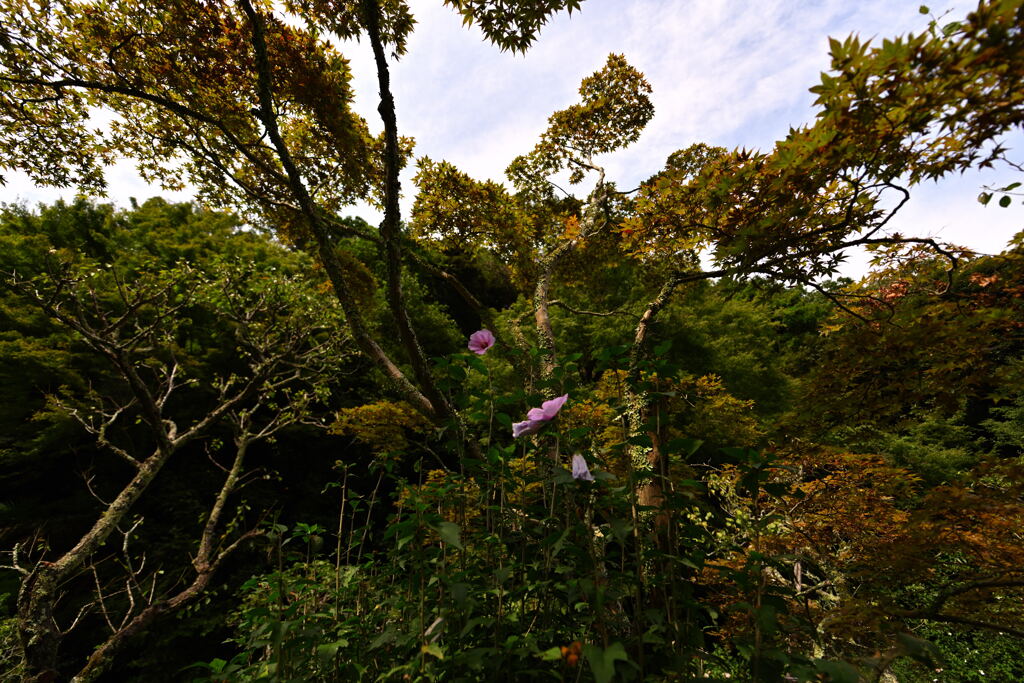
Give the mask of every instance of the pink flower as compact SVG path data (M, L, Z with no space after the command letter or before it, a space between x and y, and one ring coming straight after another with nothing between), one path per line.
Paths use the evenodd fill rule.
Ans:
M583 456L579 454L574 454L572 457L572 461L571 465L572 469L572 477L577 480L594 481L594 477L590 472L587 464Z
M540 408L533 408L528 411L527 416L527 420L535 420L548 421L554 418L568 399L568 395L566 394L559 397L543 402Z
M516 439L521 436L533 434L537 432L549 421L555 418L562 407L568 399L568 394L543 402L540 408L533 408L528 411L526 420L513 424L513 435Z
M482 329L472 334L469 338L468 349L479 355L483 355L495 344L495 337L492 332L486 329Z

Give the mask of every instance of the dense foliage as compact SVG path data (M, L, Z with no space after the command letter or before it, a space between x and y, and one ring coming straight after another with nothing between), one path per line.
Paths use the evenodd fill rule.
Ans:
M697 145L676 152L635 191L622 191L606 175L601 158L633 143L654 114L647 81L619 54L582 82L579 101L553 114L535 147L510 162L507 185L476 180L444 160L417 159L416 198L408 223L399 215L399 172L413 149L396 127L387 53L402 56L414 19L403 0L269 4L260 2L61 3L3 0L0 30L0 140L4 166L26 170L37 182L101 189L103 165L116 153L137 159L148 177L170 187L193 182L207 208L152 199L123 210L86 201L0 211L0 495L5 558L0 589L0 676L24 680L381 681L933 680L1024 679L1017 651L1024 634L1024 248L1020 237L996 257L887 230L915 184L972 167L1009 162L999 138L1024 123L1024 4L1009 0L985 1L966 19L879 44L832 41L833 68L814 89L821 114L765 153ZM551 14L580 2L446 2L504 50L526 50ZM376 58L384 133L376 137L350 107L350 71L328 37L366 37ZM874 251L874 270L859 282L837 279L838 266L855 246ZM385 214L379 228L341 214L355 198L377 202ZM96 105L119 114L107 132L88 125Z

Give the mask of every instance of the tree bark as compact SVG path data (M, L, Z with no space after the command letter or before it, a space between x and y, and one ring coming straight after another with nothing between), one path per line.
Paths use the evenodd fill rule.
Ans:
M42 562L23 580L18 596L18 617L19 635L25 658L25 683L51 683L58 679L57 656L62 635L54 619L53 608L57 599L58 574L51 563Z
M648 410L648 397L634 389L641 379L640 363L647 344L651 326L659 313L666 306L679 283L679 275L673 275L664 283L656 297L649 303L636 327L633 346L630 351L629 365L625 385L625 394L628 410L629 431L630 436L638 435ZM645 479L637 492L637 500L640 505L658 507L662 505L664 498L662 484L664 465L658 434L649 433L653 445L645 455L635 451L629 456L634 458L634 465L647 471L656 473L653 478Z
M436 408L427 397L416 388L371 336L344 275L345 270L335 251L335 247L286 144L280 132L274 108L271 69L266 45L264 19L253 7L249 0L239 0L239 5L249 20L257 70L259 107L256 114L262 123L284 169L290 190L295 197L317 245L317 254L328 276L354 339L362 352L385 373L405 399L430 418L436 418Z
M399 173L401 162L395 105L391 90L389 69L380 34L378 3L374 0L362 0L363 12L377 71L380 101L378 111L384 124L385 144L385 212L380 227L387 272L387 298L389 307L397 325L400 339L408 357L415 377L425 396L433 406L436 419L443 420L452 416L453 410L445 398L437 388L409 315L401 282L402 273L400 195Z

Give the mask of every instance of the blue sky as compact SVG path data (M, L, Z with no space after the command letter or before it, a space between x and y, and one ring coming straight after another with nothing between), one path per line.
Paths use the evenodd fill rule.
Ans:
M545 127L549 114L574 102L580 80L601 66L610 52L622 53L652 84L656 116L635 146L603 158L609 178L628 188L657 171L671 152L696 142L767 149L792 126L808 122L815 116L809 89L828 66L827 39L857 33L863 38L891 36L924 29L929 18L919 14L917 0L764 0L754 3L737 0L585 0L580 12L555 16L526 56L501 53L437 0L410 0L418 24L405 57L391 67L400 131L417 139L416 155L448 160L475 177L503 180L503 169L514 156L529 150ZM1024 208L1018 203L1008 209L982 206L975 200L982 186L1011 183L1019 173L1001 170L968 174L919 187L893 226L903 233L934 236L988 253L999 252L1014 233L1024 228ZM340 45L355 71L356 109L378 130L376 82L367 42ZM189 193L164 193L139 181L128 162L110 170L110 197L119 203L158 194L179 199L189 198ZM3 200L48 201L74 192L31 187L23 177L11 173ZM950 9L949 20L963 17L975 4L961 1L931 6L936 14ZM1024 135L1018 133L1007 140L1024 161ZM411 204L411 171L404 176L405 212ZM360 205L352 210L372 221L376 214ZM863 269L862 260L853 260L850 275Z

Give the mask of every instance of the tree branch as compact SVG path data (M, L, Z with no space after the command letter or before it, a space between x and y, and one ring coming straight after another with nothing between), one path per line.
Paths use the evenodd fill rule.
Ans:
M617 315L623 315L629 317L634 317L634 314L623 310L624 306L614 310L605 312L581 310L573 307L560 300L556 299L548 302L548 306L556 306L576 315L583 315L601 317L607 317Z
M399 201L400 189L399 172L401 164L394 99L390 87L389 69L380 34L380 10L376 0L363 0L362 7L366 28L375 59L380 99L378 110L384 124L385 142L385 196L384 217L380 225L380 233L383 239L387 277L387 295L389 307L396 321L401 341L412 366L414 375L427 398L433 406L437 418L448 418L454 411L437 388L409 316L401 283L402 267L400 236L400 210Z
M259 108L253 111L264 126L286 174L287 182L316 241L318 254L344 312L356 343L372 362L382 369L399 391L409 402L426 415L436 417L437 413L434 406L408 379L370 335L358 306L345 278L344 269L318 211L306 188L301 175L280 132L273 102L272 73L266 45L264 19L253 7L250 0L237 0L251 25L251 39L257 71Z
M252 163L265 173L281 182L286 181L281 173L266 163L251 151L233 132L217 119L180 103L174 100L124 85L116 85L73 77L69 77L48 81L43 79L23 78L14 78L0 75L0 81L23 85L30 85L52 89L59 92L63 88L74 88L126 96L153 104L168 110L182 118L201 122L213 127Z

